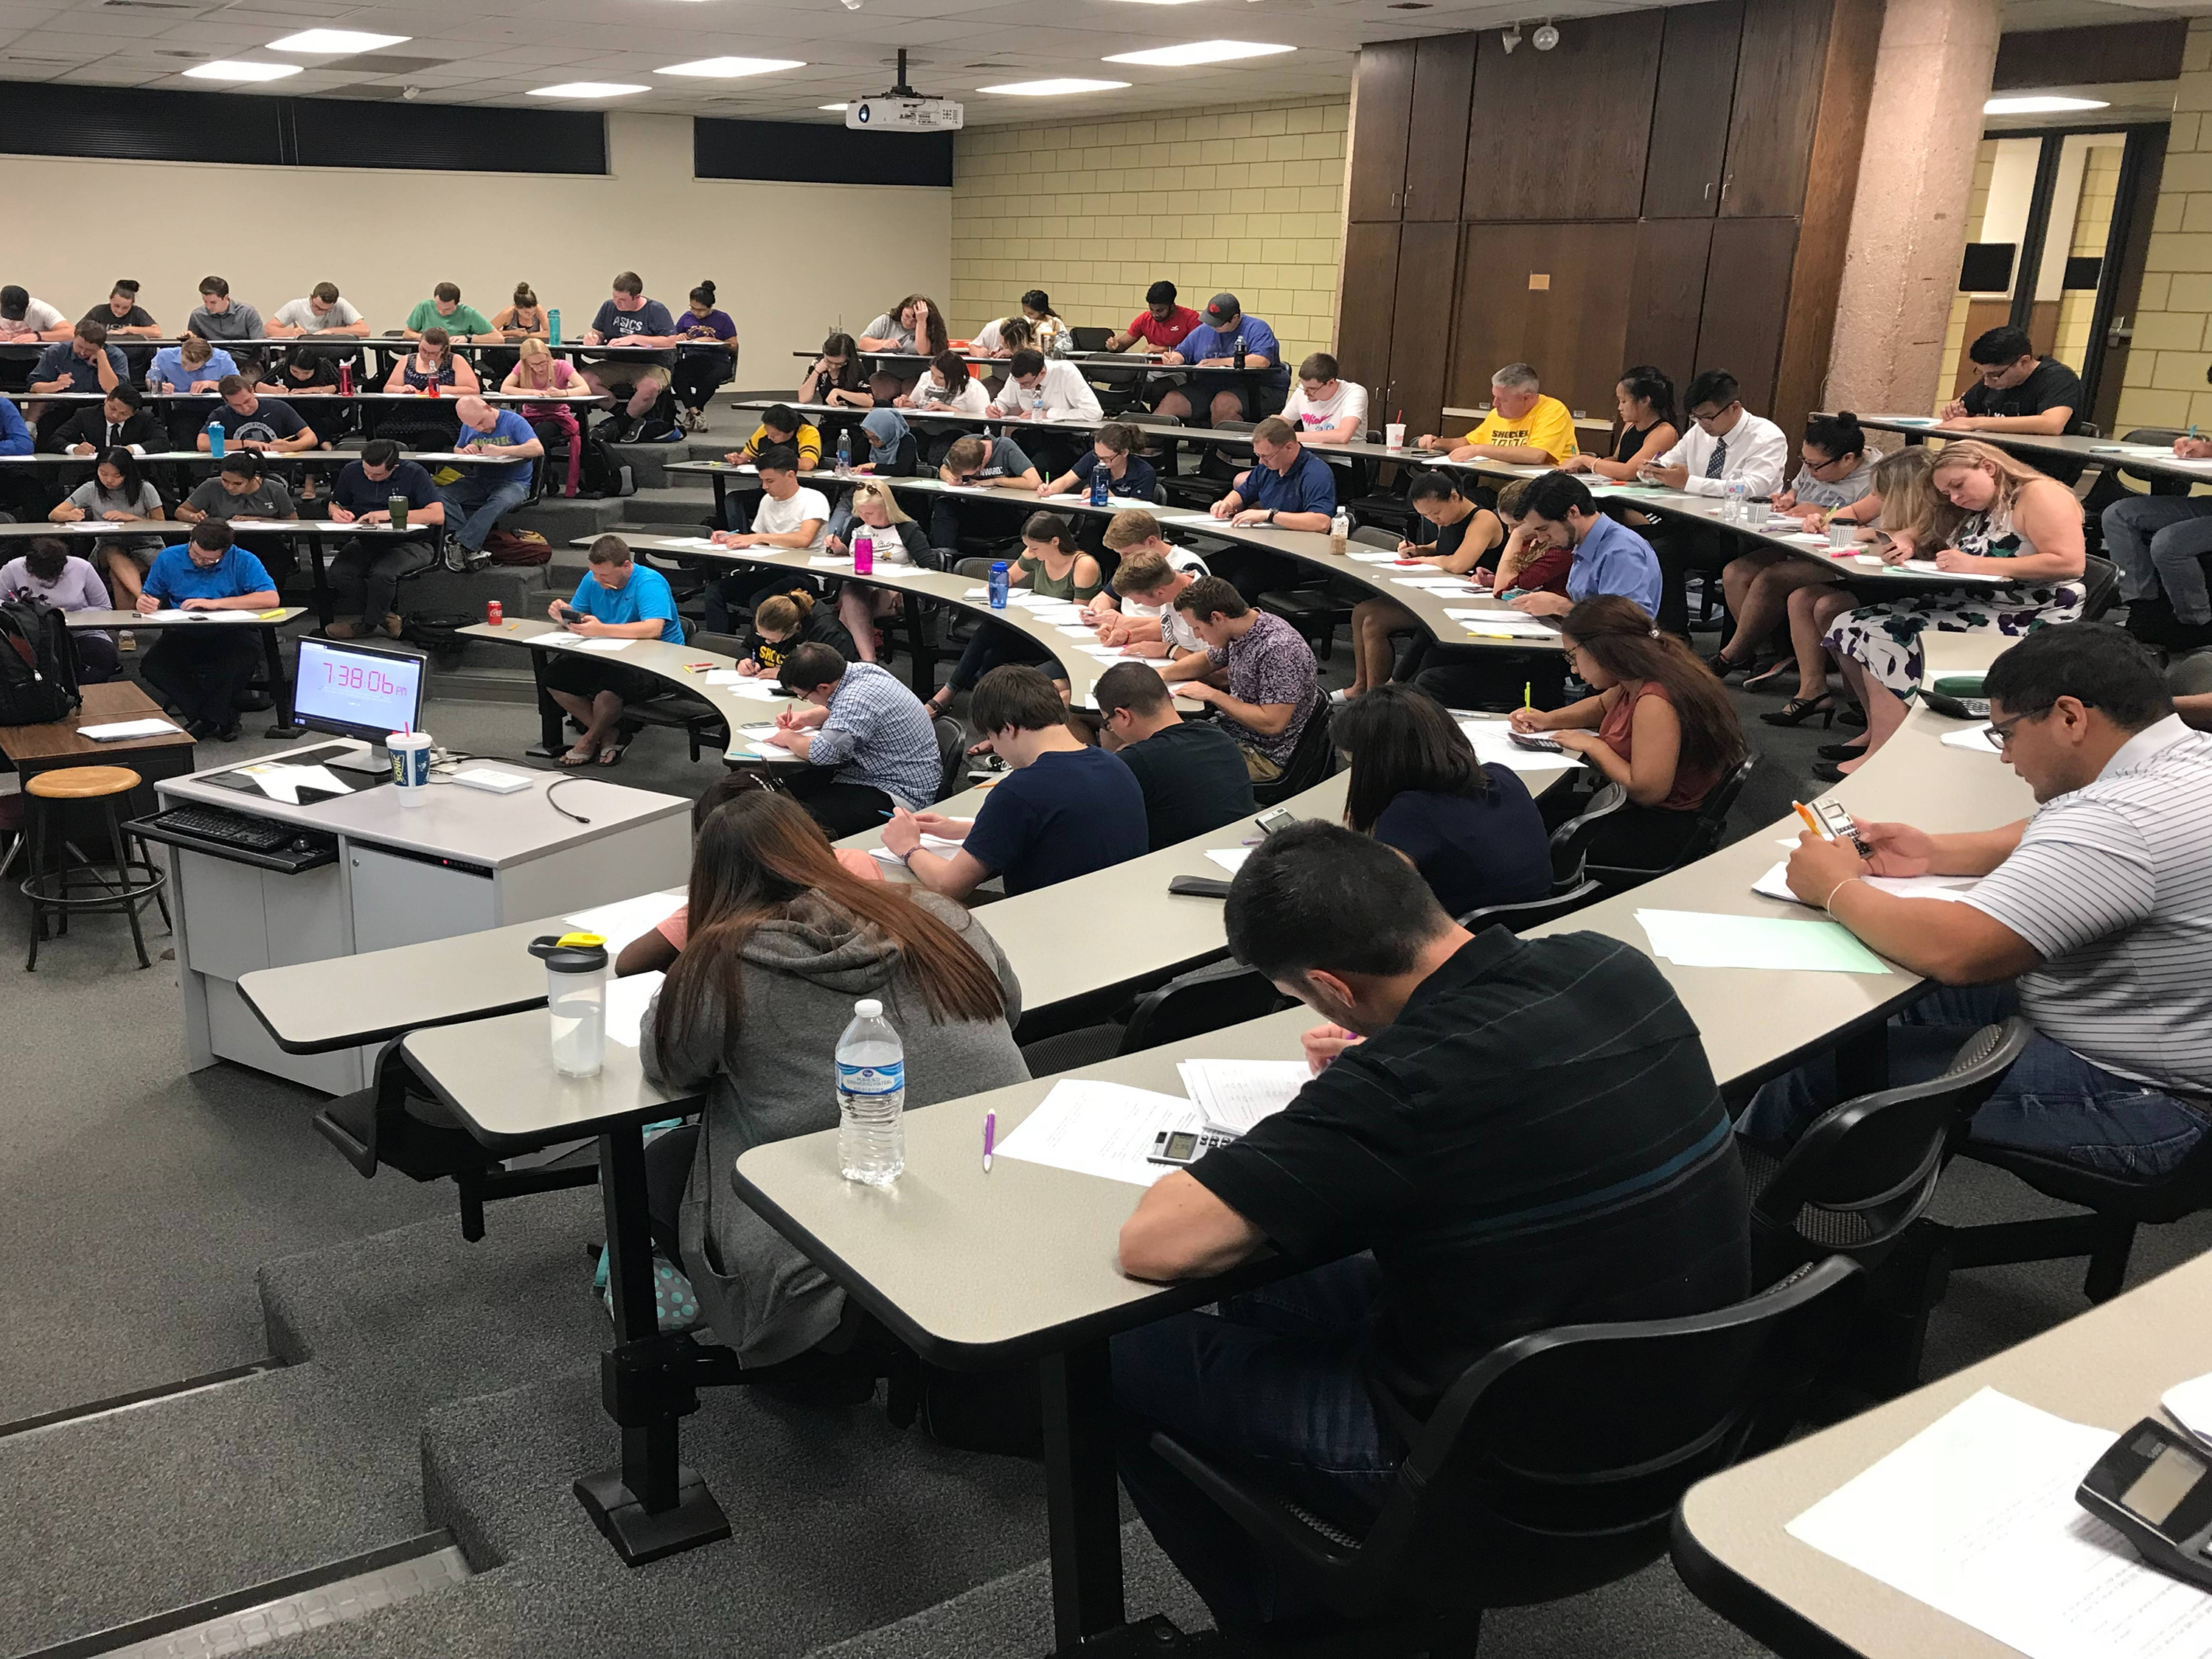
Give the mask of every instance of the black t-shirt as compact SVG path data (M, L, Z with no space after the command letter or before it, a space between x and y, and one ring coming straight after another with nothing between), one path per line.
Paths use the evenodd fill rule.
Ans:
M1454 917L1481 907L1540 898L1549 893L1553 877L1547 832L1534 799L1516 773L1492 763L1483 767L1492 785L1486 798L1447 795L1426 791L1402 791L1392 799L1372 827L1375 838L1403 852L1428 882L1438 902Z
M218 403L208 416L207 425L224 428L227 443L252 439L270 441L292 440L307 428L307 424L287 403L257 391L255 410L241 415L225 403Z
M1468 532L1485 517L1497 521L1497 514L1488 508L1477 507L1455 524L1432 526L1427 520L1416 518L1414 540L1421 550L1418 556L1450 557L1459 552ZM1505 539L1500 522L1501 533L1485 556L1486 562L1493 565ZM1419 540L1421 532L1430 532L1431 539L1425 543Z
M2052 357L2042 357L2028 377L2015 386L1995 390L1978 382L1965 392L1960 400L1970 416L2017 416L2035 415L2062 406L2081 416L2085 395L2077 373ZM2078 480L2086 467L2086 463L2063 461L2052 457L2022 452L2018 458L2052 477L2069 485Z
M1218 725L1185 720L1115 752L1138 781L1143 795L1152 851L1187 841L1257 812L1249 769L1236 739Z
M331 504L356 514L387 509L391 495L404 495L411 510L426 509L439 495L428 471L416 461L402 459L395 463L390 473L381 480L368 479L360 461L349 462L340 472L331 492Z
M155 326L155 320L143 307L134 304L126 316L117 318L108 305L103 302L87 313L82 322L96 322L107 328ZM118 339L118 345L126 343Z
M1584 932L1527 940L1488 928L1418 987L1396 1023L1341 1054L1283 1110L1192 1166L1190 1174L1297 1261L1317 1263L1371 1249L1383 1286L1363 1358L1380 1405L1421 1420L1467 1366L1504 1340L1560 1323L1670 1317L1717 1309L1747 1294L1750 1278L1747 1190L1734 1136L1693 1023L1650 959L1620 941Z
M1027 766L1010 773L991 789L965 841L966 849L988 870L1002 877L1006 893L1014 895L1061 882L1138 857L1148 849L1144 797L1133 775L1111 753L1088 747L1077 750L1048 750Z

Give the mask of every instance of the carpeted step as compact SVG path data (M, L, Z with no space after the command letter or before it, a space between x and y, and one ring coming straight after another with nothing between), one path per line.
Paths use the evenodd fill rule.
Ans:
M611 527L621 520L623 498L602 498L546 496L509 514L501 524L511 530L534 530L558 547L576 538L597 535Z
M668 526L687 527L698 526L710 520L714 501L710 486L689 483L673 487L640 488L635 495L619 499L620 525L626 526L651 526L655 533L668 533Z

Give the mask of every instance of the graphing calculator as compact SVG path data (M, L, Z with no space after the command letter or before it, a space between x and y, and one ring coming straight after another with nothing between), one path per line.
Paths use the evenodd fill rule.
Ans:
M1829 840L1851 846L1863 858L1872 857L1872 851L1860 835L1850 812L1839 804L1832 800L1823 800L1814 804L1812 807Z
M1186 1167L1212 1150L1231 1144L1236 1137L1209 1129L1193 1130L1163 1130L1157 1134L1147 1161L1179 1167Z
M1260 815L1254 820L1263 836L1271 836L1299 821L1287 809L1277 807Z
M2149 1566L2212 1590L2212 1449L2159 1420L2146 1418L2124 1434L2085 1476L2075 1494L2081 1506L2122 1533Z
M1564 746L1557 738L1516 731L1509 731L1506 734L1510 743L1522 749L1553 753L1564 753Z

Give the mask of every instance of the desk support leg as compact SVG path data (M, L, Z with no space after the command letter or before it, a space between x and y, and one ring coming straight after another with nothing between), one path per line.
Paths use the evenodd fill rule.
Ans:
M1125 1617L1109 1352L1106 1342L1098 1341L1042 1358L1042 1419L1056 1651L1063 1655L1074 1653L1090 1638L1121 1626Z
M725 475L719 471L710 475L714 500L713 515L714 530L726 528L726 483Z
M541 724L541 733L538 744L525 750L528 756L547 759L556 759L567 750L563 725L564 713L545 689L543 672L548 653L543 650L532 649L530 653L537 704Z
M697 1408L686 1338L662 1338L658 1330L641 1127L633 1122L599 1137L599 1182L603 1196L617 1344L602 1357L602 1398L622 1431L622 1463L576 1480L572 1490L626 1564L633 1567L730 1536L728 1520L701 1478L679 1462L679 1417Z
M325 550L323 534L319 532L307 538L313 609L319 623L326 630L334 618L325 568Z
M289 739L302 734L307 728L295 722L293 683L284 670L280 640L280 624L271 623L262 629L265 661L276 709L276 721L266 729L264 735L272 738Z

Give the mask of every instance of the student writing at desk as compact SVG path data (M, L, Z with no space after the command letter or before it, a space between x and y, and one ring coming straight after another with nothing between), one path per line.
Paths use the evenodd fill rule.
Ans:
M828 645L808 643L789 655L780 670L782 684L808 705L803 711L785 710L767 740L811 763L787 786L831 836L841 838L884 823L897 808L917 809L937 799L943 770L933 724L920 700L889 671L871 663L848 663Z
M1217 722L1182 720L1158 672L1146 664L1131 661L1110 666L1093 686L1093 700L1099 713L1101 746L1119 757L1138 781L1146 807L1149 850L1158 850L1251 817L1256 811L1250 776L1237 741Z
M1211 573L1200 555L1167 542L1152 512L1143 508L1127 508L1113 515L1103 535L1103 546L1121 555L1115 575L1085 606L1103 645L1120 647L1125 655L1156 659L1200 651L1205 647L1189 627L1188 617L1176 609L1175 599L1193 581Z
M1255 848L1231 888L1224 917L1231 952L1330 1021L1305 1038L1314 1076L1288 1108L1151 1188L1120 1232L1119 1264L1132 1277L1165 1281L1219 1273L1272 1246L1294 1262L1330 1264L1113 1339L1121 1477L1149 1527L1227 1632L1242 1632L1316 1610L1299 1583L1279 1579L1147 1442L1155 1425L1228 1468L1261 1467L1287 1497L1355 1534L1368 1530L1414 1434L1466 1366L1501 1342L1555 1323L1665 1317L1711 1310L1749 1289L1748 1222L1742 1166L1695 1027L1653 963L1631 946L1587 932L1534 940L1459 928L1396 851L1338 826L1302 823Z
M1890 1082L1919 1082L1941 1072L1972 1030L2019 1012L2033 1024L2037 1036L1970 1122L1974 1139L2055 1155L2114 1175L2149 1178L2172 1170L2212 1124L2212 736L2191 732L2175 715L2155 665L2119 628L2077 622L2039 630L1997 657L1983 682L2002 758L2033 789L2039 806L2032 818L1985 831L1936 836L1895 822L1859 825L1874 856L1806 834L1789 861L1790 886L1884 955L1939 986L1890 1022ZM1839 1097L1832 1061L1820 1060L1763 1086L1742 1119L1746 1135L1775 1148L1785 1145ZM1959 902L1900 896L1870 887L1864 876L1979 876Z
M1554 465L1578 454L1572 412L1559 399L1542 393L1538 373L1528 363L1516 362L1498 368L1491 379L1492 409L1478 427L1456 441L1431 434L1420 437L1417 447L1445 453L1454 461L1480 458L1530 465Z
M1041 672L1024 665L1004 665L982 676L972 697L968 719L1013 770L990 791L977 817L963 821L933 813L895 812L883 830L884 847L898 854L921 884L951 898L964 898L985 880L1000 875L1009 896L1069 880L1139 856L1148 849L1145 797L1130 769L1106 750L1087 744L1070 729L1061 694ZM960 848L945 854L921 847L923 833L963 842Z
M196 447L204 453L211 451L210 429L222 430L227 448L265 449L290 453L317 447L321 442L314 430L286 403L276 398L262 398L241 374L224 377L217 385L222 401L198 435Z
M626 543L619 536L602 535L587 553L588 570L570 600L553 599L548 611L553 622L587 639L659 640L680 645L684 640L672 590L660 573L636 564ZM622 757L617 733L623 706L651 696L660 686L655 677L605 655L559 650L543 665L543 682L549 695L586 730L560 760L562 766L615 765Z
M252 678L260 653L255 629L210 622L202 625L165 628L143 664L143 675L185 718L186 731L198 740L235 741L241 733L235 702ZM280 604L276 586L257 557L234 545L228 524L210 518L193 526L187 544L166 548L156 556L135 607L149 615L167 607L191 611L267 611Z
M1302 636L1283 618L1248 606L1234 587L1219 576L1207 576L1186 587L1175 601L1206 650L1180 658L1162 672L1178 694L1212 705L1244 752L1249 774L1255 782L1270 782L1283 775L1307 723L1322 705L1313 653Z
M1056 514L1041 512L1031 514L1022 526L1023 550L1009 573L1009 587L1082 605L1098 593L1103 581L1096 559L1080 549L1073 525ZM975 685L991 669L1002 663L1058 665L1048 649L1025 633L993 620L986 620L966 646L946 683L933 694L927 705L932 716L944 712L957 694Z
M1424 565L1431 574L1470 576L1486 558L1493 561L1508 538L1500 514L1478 505L1462 491L1459 479L1439 469L1417 474L1407 490L1407 501L1431 533L1421 540L1401 540L1401 561ZM1389 680L1395 665L1394 631L1419 627L1412 613L1391 600L1377 598L1361 600L1353 608L1351 624L1354 670L1350 686L1332 695L1333 702L1349 702Z
M165 516L158 492L141 475L137 459L128 449L116 448L102 455L91 478L77 487L46 514L52 522L74 522L94 520L118 526L161 520ZM93 548L94 559L106 569L124 606L134 604L141 588L141 574L163 544L160 536L118 535L100 537Z
M65 544L56 537L33 539L24 554L0 566L0 599L33 598L60 611L106 610L111 606L108 594L94 564L69 552ZM70 633L76 651L81 684L100 684L115 678L120 670L115 640L103 630L79 629Z
M126 380L108 390L100 404L79 409L55 430L50 442L54 452L89 456L118 447L148 452L167 447L167 432L155 414L144 409L143 394Z
M446 508L427 470L416 462L401 459L399 446L392 440L380 437L364 444L359 459L343 467L331 489L329 514L334 523L381 526L391 523L390 501L394 495L405 499L409 524L444 525ZM331 586L348 596L357 587L361 599L356 621L333 621L325 631L331 638L356 638L375 629L393 639L401 636L402 619L395 609L398 584L403 576L428 564L432 549L422 540L362 539L346 542L333 556L331 568Z

